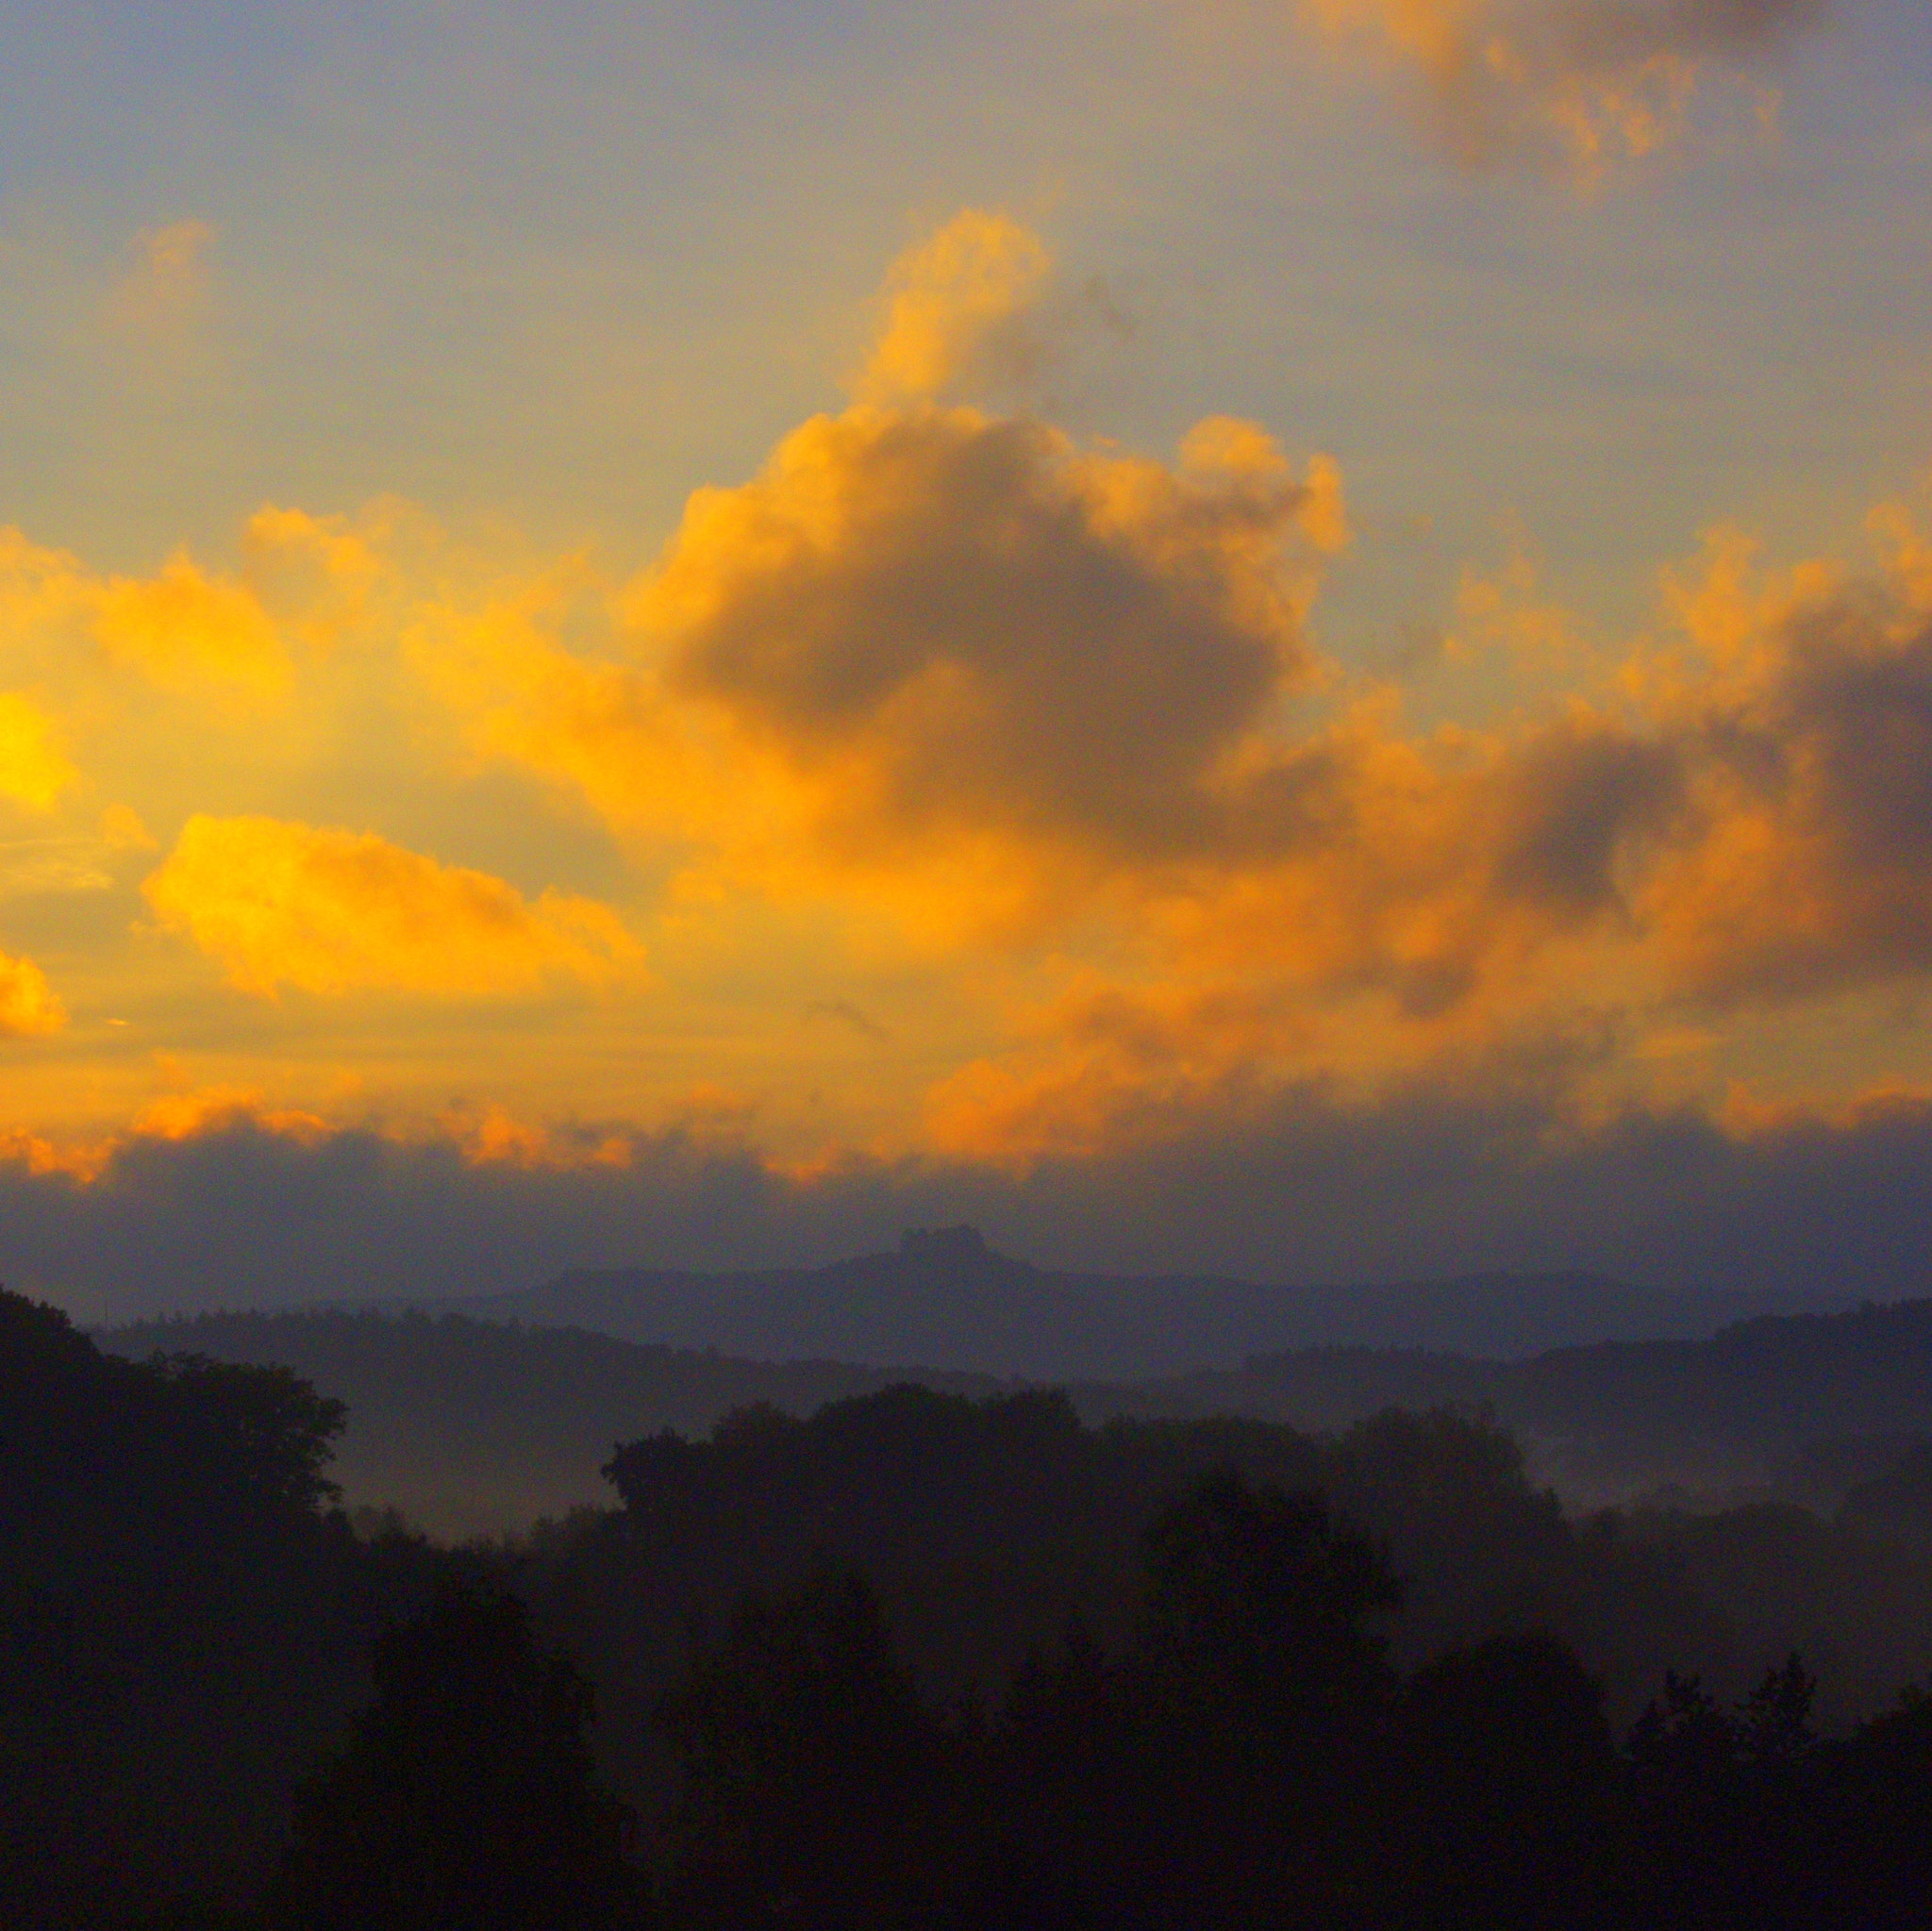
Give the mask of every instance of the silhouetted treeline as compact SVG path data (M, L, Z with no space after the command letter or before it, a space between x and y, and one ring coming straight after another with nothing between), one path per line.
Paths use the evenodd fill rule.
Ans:
M699 1440L663 1430L617 1447L608 1469L621 1507L507 1546L441 1553L406 1537L359 1539L332 1503L326 1471L341 1411L288 1372L104 1357L52 1311L0 1296L0 1747L5 1753L4 1921L39 1930L172 1924L272 1931L592 1931L988 1926L1144 1931L1182 1925L1765 1927L1920 1923L1932 1817L1932 1706L1909 1702L1855 1725L1817 1719L1831 1686L1714 1607L1699 1575L1739 1557L1644 1518L1568 1521L1497 1426L1444 1413L1383 1414L1326 1439L1256 1420L1083 1423L1065 1396L1035 1392L983 1402L905 1386L796 1417L755 1407ZM1775 1514L1752 1559L1771 1574L1822 1560Z
M628 1821L596 1784L584 1738L591 1699L572 1666L540 1648L522 1606L475 1579L448 1586L425 1616L378 1644L375 1700L301 1792L286 1856L251 1923L276 1931L1170 1931L1170 1927L1467 1927L1467 1931L1821 1931L1921 1925L1932 1865L1932 1704L1913 1700L1842 1740L1818 1737L1806 1669L1791 1657L1732 1706L1673 1673L1619 1743L1598 1683L1565 1644L1542 1633L1491 1638L1402 1673L1386 1640L1404 1590L1374 1543L1324 1505L1220 1470L1174 1497L1143 1534L1134 1616L1118 1642L1101 1644L1077 1621L1025 1662L997 1698L932 1702L896 1651L888 1619L860 1575L826 1569L781 1594L744 1594L652 1709L672 1773L666 1803Z
M1769 1317L1735 1324L1708 1340L1568 1347L1521 1360L1480 1359L1411 1348L1325 1347L1251 1359L1243 1367L1136 1383L1082 1383L1068 1390L1087 1421L1245 1415L1307 1429L1336 1429L1392 1407L1486 1409L1534 1448L1538 1466L1576 1507L1674 1488L1701 1498L1749 1493L1830 1513L1932 1439L1932 1302L1910 1302L1830 1315ZM732 1410L762 1401L795 1416L906 1380L951 1392L989 1395L1019 1385L931 1368L881 1369L835 1360L759 1360L622 1340L575 1328L522 1328L461 1314L309 1312L207 1314L121 1328L99 1337L102 1347L140 1359L159 1349L255 1365L286 1365L351 1405L354 1423L339 1446L338 1476L352 1500L392 1504L442 1536L499 1533L603 1499L597 1471L614 1440L665 1427L701 1434ZM1932 1549L1932 1484L1924 1479L1862 1500L1862 1525Z
M834 1574L780 1598L749 1598L659 1714L676 1750L677 1791L659 1858L659 1912L679 1928L972 1925L1030 1931L1147 1931L1174 1926L1388 1927L1713 1927L1747 1931L1922 1924L1932 1864L1932 1706L1911 1702L1844 1739L1822 1740L1810 1723L1810 1679L1791 1658L1732 1706L1673 1675L1620 1742L1606 1717L1602 1688L1566 1645L1541 1633L1492 1638L1403 1673L1391 1665L1385 1631L1401 1589L1371 1543L1314 1498L1291 1496L1226 1472L1205 1478L1163 1511L1145 1539L1138 1611L1122 1642L1102 1646L1077 1626L1024 1668L994 1710L924 1706L862 1583Z
M617 1440L663 1427L702 1434L732 1411L761 1401L804 1415L833 1400L881 1390L908 1375L834 1360L751 1361L711 1352L641 1344L567 1327L529 1328L452 1313L311 1310L289 1312L209 1313L122 1326L96 1337L104 1349L137 1359L182 1352L244 1364L287 1366L349 1405L350 1424L339 1440L334 1473L352 1504L397 1506L410 1521L445 1539L501 1534L606 1498L598 1470ZM991 1377L934 1372L909 1377L953 1391L987 1394L1001 1388Z

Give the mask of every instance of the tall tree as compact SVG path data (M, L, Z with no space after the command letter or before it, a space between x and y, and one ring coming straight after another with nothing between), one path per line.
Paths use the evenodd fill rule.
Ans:
M686 1685L664 1701L659 1719L679 1757L683 1785L671 1827L672 1896L685 1923L717 1931L785 1925L808 1931L930 1925L948 1881L952 1831L939 1814L946 1789L942 1736L893 1656L877 1604L857 1574L833 1571L787 1595L743 1598L722 1640L700 1649Z
M522 1604L482 1582L452 1578L422 1617L379 1638L374 1656L375 1699L357 1720L348 1746L312 1776L300 1793L291 1846L272 1902L272 1921L296 1931L601 1931L637 1906L640 1887L625 1857L625 1811L598 1789L585 1730L592 1712L590 1689L567 1660L540 1649Z

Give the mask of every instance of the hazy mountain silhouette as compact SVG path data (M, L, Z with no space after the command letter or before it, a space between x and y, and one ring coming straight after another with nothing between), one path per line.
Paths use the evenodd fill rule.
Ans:
M1321 1348L1250 1358L1239 1369L1154 1379L1083 1394L1087 1408L1158 1417L1235 1413L1334 1427L1388 1407L1486 1407L1533 1449L1544 1473L1574 1499L1615 1495L1666 1481L1719 1488L1767 1485L1815 1507L1833 1508L1856 1486L1890 1468L1920 1437L1932 1437L1932 1299L1821 1313L1758 1317L1732 1323L1707 1339L1612 1341L1554 1349L1522 1360L1483 1359L1417 1349Z
M1886 1475L1932 1426L1932 1301L1821 1315L1756 1318L1702 1340L1597 1343L1509 1361L1410 1348L1320 1347L1253 1357L1238 1368L1134 1380L1075 1380L1065 1384L1086 1419L1239 1416L1334 1429L1391 1407L1488 1409L1526 1443L1540 1474L1577 1503L1617 1500L1675 1485L1707 1493L1756 1489L1830 1514L1852 1490ZM819 1360L765 1361L451 1314L320 1311L196 1316L110 1330L99 1341L114 1354L189 1353L247 1365L290 1367L350 1408L335 1473L351 1505L390 1504L445 1536L494 1532L608 1498L598 1472L617 1440L666 1428L702 1435L731 1412L758 1403L793 1416L908 1380L938 1390L986 1395L1024 1384L949 1369Z
M1051 1271L996 1253L970 1227L908 1230L896 1252L859 1256L819 1268L713 1273L646 1270L573 1271L539 1288L434 1304L486 1318L583 1328L636 1341L720 1351L763 1360L824 1358L880 1366L918 1363L1041 1381L1128 1380L1232 1365L1257 1354L1339 1343L1414 1347L1507 1358L1589 1340L1704 1337L1742 1315L1768 1310L1765 1297L1654 1290L1585 1273L1478 1274L1431 1282L1291 1288L1220 1277L1108 1275Z

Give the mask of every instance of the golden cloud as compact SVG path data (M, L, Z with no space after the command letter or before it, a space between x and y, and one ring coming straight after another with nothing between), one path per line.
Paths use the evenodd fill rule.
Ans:
M291 682L291 666L274 624L250 589L203 573L184 552L176 552L153 579L112 579L97 592L95 631L110 660L136 667L161 687L179 691L208 683L225 685L261 698L285 695Z
M1292 816L1294 788L1283 773L1257 788L1239 769L1285 703L1317 677L1303 622L1315 561L1347 538L1339 481L1324 462L1298 475L1270 440L1248 424L1204 424L1172 465L1078 445L1045 424L922 403L893 409L864 404L794 430L750 484L698 492L664 556L625 602L633 661L591 661L561 649L514 600L433 632L422 654L431 680L466 714L473 744L574 788L615 826L715 852L736 878L780 891L860 891L893 898L908 925L951 934L1023 917L1108 868L1155 852L1179 856L1226 841L1234 814ZM947 877L917 876L943 855Z
M328 1123L307 1109L265 1107L258 1091L247 1088L225 1086L191 1090L165 1095L145 1107L127 1129L131 1138L175 1142L192 1140L245 1124L300 1143L315 1145L332 1130ZM110 1156L111 1141L94 1147L87 1165L97 1173Z
M1189 439L1176 466L1077 446L1046 425L959 408L859 408L794 430L753 483L698 493L665 555L628 602L631 624L661 663L666 692L723 715L746 745L771 755L811 792L818 831L853 850L916 828L991 825L1104 846L1189 845L1210 834L1225 762L1282 697L1308 684L1314 670L1286 556L1293 540L1334 533L1333 483L1300 479L1270 440L1246 425L1206 424Z
M17 527L0 527L0 643L14 661L38 641L85 612L96 592L75 556L36 545Z
M79 774L65 757L57 726L40 707L22 693L0 693L0 795L37 812L46 812L77 779Z
M1760 586L1735 541L1717 541L1703 577L1670 593L1688 647L1644 652L1619 666L1600 696L1487 735L1454 730L1407 741L1373 707L1336 727L1318 769L1323 834L1282 853L1235 852L1184 878L1144 874L1130 945L1111 976L1086 971L1061 994L1018 1006L1009 1049L965 1065L931 1091L923 1131L949 1155L1023 1164L1172 1134L1205 1109L1225 1118L1290 1079L1323 1076L1357 1086L1449 1052L1489 1050L1516 1037L1584 1037L1619 1016L1776 1006L1923 979L1932 969L1932 592L1918 539L1898 510L1880 520L1893 548L1884 569L1858 578L1816 563Z
M1303 12L1337 46L1358 48L1407 76L1419 90L1431 121L1460 158L1476 164L1524 153L1555 153L1588 170L1649 155L1681 135L1697 93L1714 75L1736 79L1747 62L1777 56L1827 11L1824 0L1302 0ZM1775 95L1759 91L1760 107L1774 106Z
M1582 679L1579 691L1470 726L1413 730L1389 690L1351 683L1317 653L1310 609L1326 558L1351 537L1334 465L1294 461L1257 424L1210 419L1158 460L962 395L1008 366L1047 290L1048 251L1003 216L967 215L893 270L858 401L793 428L747 481L697 491L653 565L621 592L578 558L520 574L432 546L398 511L331 520L271 507L251 521L234 579L176 558L154 579L107 582L16 537L0 540L0 621L29 634L95 640L106 667L191 691L350 691L370 715L391 699L386 637L455 710L473 752L540 774L673 877L671 914L770 938L754 907L780 899L865 947L908 934L1010 1022L1009 1041L989 1053L983 1019L958 1017L923 1143L974 1159L1091 1153L1209 1106L1234 1110L1297 1078L1374 1079L1526 1037L1724 1025L1725 1007L1824 999L1932 972L1932 552L1904 511L1884 512L1876 571L1815 565L1760 581L1740 543L1724 541L1665 602L1681 641L1597 657L1575 626L1520 574L1502 591L1466 588L1463 641ZM160 923L194 941L241 988L508 996L628 974L638 951L608 908L451 868L378 838L267 819L196 816L146 890ZM0 780L60 738L0 700ZM464 1143L534 1160L532 1131L481 1113Z
M0 660L15 677L29 670L39 682L75 691L104 674L132 674L146 685L198 700L210 694L239 697L254 708L260 700L287 697L295 673L275 624L251 583L208 572L178 549L152 577L93 575L72 555L36 545L16 528L0 528ZM251 531L251 551L262 547Z
M602 987L638 973L641 953L609 907L587 899L547 891L533 903L492 875L441 864L375 836L266 819L195 817L188 823L168 860L142 888L162 926L187 937L224 965L232 985L266 996L286 986L322 994L383 990L452 997L527 995L557 980Z
M52 991L42 971L30 960L0 955L0 1037L36 1037L61 1031L68 1018L61 1003Z
M883 405L939 398L950 391L1026 375L1039 354L1025 328L1051 275L1053 258L1039 236L999 213L967 209L900 258L889 276L884 325L855 386L860 400Z
M353 641L367 641L392 611L391 595L399 587L398 552L412 539L434 541L441 533L422 515L399 501L382 498L355 519L339 516L318 517L298 509L268 504L251 516L242 533L243 584L264 615L290 638L314 653L325 655Z
M1304 621L1322 559L1350 537L1339 474L1325 458L1299 471L1259 427L1222 419L1197 424L1171 463L1080 443L1046 423L929 397L973 367L989 332L1024 317L1044 274L1045 249L1002 217L964 216L896 269L866 393L878 397L800 424L748 483L696 491L667 548L624 600L626 654L597 661L560 647L537 591L418 625L418 661L464 717L473 745L567 785L627 835L680 841L738 882L774 891L888 899L903 928L943 938L1024 924L1120 865L1215 850L1236 837L1235 820L1293 819L1294 775L1244 776L1291 701L1319 680Z
M1713 666L1707 680L1659 693L1665 727L1682 746L1690 773L1685 829L1642 885L1639 902L1678 979L1710 999L1809 996L1932 970L1932 598L1907 548L1884 576L1839 582L1821 570L1795 573L1785 587L1759 599L1738 578L1735 552L1719 552L1710 581L1686 605L1688 620Z
M1932 970L1932 574L1924 542L1899 511L1879 519L1889 558L1862 581L1815 565L1757 589L1735 544L1669 600L1687 649L1646 648L1554 707L1416 736L1387 692L1350 691L1318 658L1306 626L1314 571L1349 530L1332 466L1297 473L1258 427L1222 420L1197 426L1171 464L1077 442L1043 422L906 393L802 424L748 483L698 491L666 549L624 602L630 657L590 659L561 646L540 589L441 631L424 660L466 716L474 745L565 784L625 834L682 843L715 901L749 890L878 908L940 944L1054 936L1107 968L1093 995L1023 994L1018 1074L973 1072L978 1112L993 1089L1148 1092L1351 1058L1365 1066L1587 1013L1817 995ZM942 291L961 286L966 340L984 315L1015 315L1039 257L990 217L897 270L885 340L915 290L920 341L949 340ZM1589 658L1559 609L1534 610L1536 650ZM1483 627L1522 646L1491 608Z

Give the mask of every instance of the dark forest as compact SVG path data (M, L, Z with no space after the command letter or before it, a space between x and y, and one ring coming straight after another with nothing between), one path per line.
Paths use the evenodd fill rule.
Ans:
M395 1518L344 1512L330 1474L344 1406L287 1369L105 1354L53 1309L0 1296L0 1892L21 1931L657 1927L943 1927L1888 1925L1922 1923L1932 1852L1932 1702L1911 1682L1836 1683L1828 1619L1807 1648L1771 1650L1713 1583L1740 1562L1813 1568L1861 1543L1857 1524L1760 1527L1755 1555L1663 1537L1630 1511L1567 1512L1531 1480L1512 1436L1478 1409L1390 1409L1324 1434L1265 1419L1122 1417L1092 1424L1063 1392L974 1395L904 1384L832 1401L805 1416L754 1404L698 1434L658 1430L611 1447L610 1504L503 1540L439 1547Z

